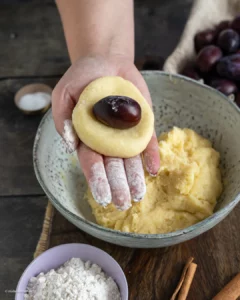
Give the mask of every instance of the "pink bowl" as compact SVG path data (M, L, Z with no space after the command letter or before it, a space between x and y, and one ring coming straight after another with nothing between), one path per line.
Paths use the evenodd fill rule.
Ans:
M100 266L106 274L110 276L114 279L118 286L121 293L122 300L128 300L128 287L127 283L126 278L121 268L117 262L108 254L102 250L95 247L89 245L83 244L71 243L73 244L64 244L50 249L46 251L35 259L25 270L21 277L17 286L15 300L24 300L24 294L26 290L29 281L31 277L35 276L42 272L46 273L51 269L55 269L59 267L68 260L74 257L82 259L84 261L88 260Z

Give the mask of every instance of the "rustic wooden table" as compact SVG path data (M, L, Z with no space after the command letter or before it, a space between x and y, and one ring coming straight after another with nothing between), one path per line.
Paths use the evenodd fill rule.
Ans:
M69 66L69 61L58 14L54 2L49 0L19 1L0 1L0 60L0 170L0 300L14 299L14 290L21 274L32 259L36 244L41 230L43 217L47 201L35 177L32 164L32 148L34 136L41 117L37 116L28 117L21 114L14 105L13 98L16 91L25 84L35 82L43 82L53 86ZM198 269L188 299L193 300L209 299L227 283L240 269L240 224L239 220L240 206L238 206L223 222L210 231L193 240L180 245L163 249L145 250L128 249L114 246L93 238L70 225L58 214L56 222L59 226L53 229L52 245L66 242L71 234L75 240L88 242L105 250L118 260L126 273L130 290L130 299L134 300L169 299L177 283L184 263L189 256L194 256L198 265ZM146 55L157 56L164 59L170 54L176 44L181 33L191 5L192 0L150 0L135 0L136 36L136 57L140 58ZM69 229L60 234L57 229L62 226Z

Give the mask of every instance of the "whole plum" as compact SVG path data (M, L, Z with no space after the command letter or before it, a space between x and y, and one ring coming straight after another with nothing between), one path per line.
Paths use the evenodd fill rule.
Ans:
M234 17L236 18L231 22L230 27L236 31L240 34L240 15L236 16L238 17Z
M200 74L199 73L196 68L192 67L187 67L180 73L185 76L196 80L200 80L201 78Z
M235 98L235 102L238 106L239 108L240 106L240 92L238 93L237 94Z
M229 54L237 51L238 47L239 47L240 41L239 35L235 30L231 29L225 29L227 30L223 30L219 35L217 42L218 46L221 48L224 53Z
M221 58L217 64L216 68L219 75L226 78L239 81L240 79L240 53L236 53L238 54L235 54Z
M208 45L210 45L214 43L214 40L216 35L216 31L214 30L207 30L200 32L196 34L194 40L195 48L197 53L203 48Z
M123 96L119 96L113 95L115 96L108 96L98 101L93 107L93 113L97 120L104 124L109 126L113 128L122 129L127 129L136 126L139 122L141 118L141 108L138 102L129 97Z
M226 20L225 20L221 22L215 27L216 33L216 35L218 35L224 30L229 28L230 26L230 21Z
M210 71L213 67L219 60L222 56L222 52L220 48L216 46L212 45L211 45L202 49L199 53L197 57L197 62L196 60L197 66L201 72L206 73Z
M238 90L238 89L235 83L232 81L226 79L218 78L219 79L214 79L210 81L209 85L214 88L221 92L227 96L232 95L230 94L235 94Z

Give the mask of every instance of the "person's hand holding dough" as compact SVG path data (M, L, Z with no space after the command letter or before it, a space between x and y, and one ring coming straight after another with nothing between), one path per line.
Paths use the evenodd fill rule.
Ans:
M82 1L72 0L71 5L67 5L65 0L58 0L57 3L62 19L71 60L73 64L58 83L53 92L52 99L53 116L57 130L63 138L71 151L77 150L80 163L94 198L99 204L106 205L112 202L121 210L127 210L131 205L131 200L140 201L144 196L146 189L142 161L139 155L132 158L122 159L118 158L104 157L89 148L78 140L76 133L73 129L71 119L73 110L83 89L91 82L99 77L110 76L119 76L133 83L139 90L151 106L150 94L143 78L134 65L133 5L132 0L123 1L101 0L94 0ZM146 170L153 176L157 174L160 164L157 138L155 132L143 154Z

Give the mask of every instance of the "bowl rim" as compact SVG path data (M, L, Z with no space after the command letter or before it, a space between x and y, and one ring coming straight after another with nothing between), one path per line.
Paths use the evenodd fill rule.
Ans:
M216 218L225 215L231 211L240 201L240 190L234 199L223 208L215 212L210 216L203 220L195 224L183 229L168 233L156 234L148 234L140 233L124 232L108 228L102 226L82 218L73 213L64 207L55 197L47 187L44 182L42 178L40 170L38 164L37 152L41 134L42 128L46 120L53 110L49 109L42 119L38 127L35 138L34 142L33 151L33 162L35 174L39 183L51 202L55 207L58 210L64 214L69 216L73 219L75 223L81 223L81 225L90 227L93 230L99 230L105 233L113 236L117 235L124 238L143 239L163 239L176 238L182 235L190 233L198 229L199 230L209 223L210 223ZM235 108L240 118L240 108L231 100L223 94L217 90L202 83L182 75L177 74L173 74L162 71L143 71L141 72L143 75L154 74L159 75L167 77L180 79L191 83L197 86L215 93L224 101Z
M114 267L116 267L120 273L120 275L123 279L124 285L126 288L126 295L128 298L128 284L126 276L122 268L116 260L109 254L105 251L99 248L98 247L83 243L66 243L68 244L63 244L52 247L48 249L35 258L34 260L29 263L23 272L18 282L16 289L16 296L17 294L21 284L21 282L24 278L27 272L27 271L31 269L33 265L37 263L37 261L44 257L46 254L50 252L57 253L58 249L60 248L64 248L68 249L72 247L78 246L83 247L95 249L93 250L97 252L102 252L107 258L107 259L112 261L114 263ZM116 282L120 292L121 292L118 282ZM101 266L100 266L103 271L109 276ZM91 261L91 263L96 263L93 261Z

